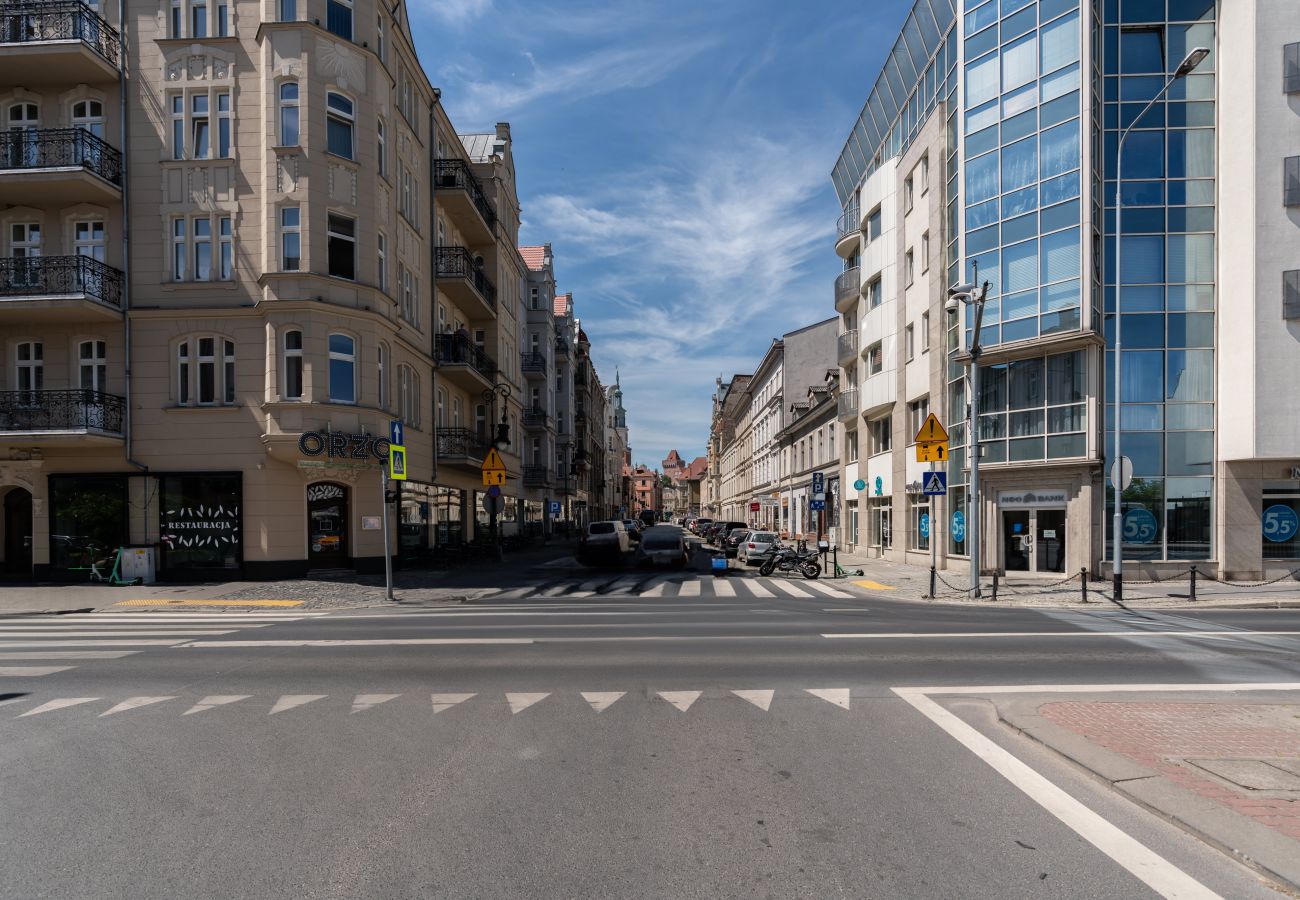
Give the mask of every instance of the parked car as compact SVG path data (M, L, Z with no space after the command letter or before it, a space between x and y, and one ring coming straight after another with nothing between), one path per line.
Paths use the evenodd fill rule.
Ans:
M641 525L637 520L630 519L621 520L628 532L630 542L634 544L639 543L642 538L642 529Z
M729 531L722 541L722 548L728 558L736 557L740 543L744 541L748 536L751 531L747 528L736 528Z
M757 564L757 560L769 552L778 539L775 532L767 531L751 531L743 542L738 545L736 557L738 561L743 562L747 565Z
M690 524L690 530L697 535L702 536L704 531L713 523L714 519L703 517L698 517Z
M709 534L708 543L721 548L724 539L733 529L743 529L748 528L747 523L742 521L729 521L716 523L712 527Z
M658 517L656 511L649 509L644 509L639 513L638 517L645 527L649 528L653 526L657 523Z
M679 529L655 527L647 530L636 552L635 558L638 565L663 565L682 569L687 563L687 551L683 534Z
M627 530L621 520L589 522L578 552L578 561L589 564L596 562L621 562L630 551L631 543Z

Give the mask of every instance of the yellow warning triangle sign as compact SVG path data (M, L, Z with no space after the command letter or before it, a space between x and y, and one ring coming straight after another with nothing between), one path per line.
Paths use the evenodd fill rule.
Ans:
M930 413L916 435L914 441L916 443L947 443L949 439L947 432L934 414Z
M496 448L490 448L481 468L481 472L500 472L504 473L506 469L505 465Z

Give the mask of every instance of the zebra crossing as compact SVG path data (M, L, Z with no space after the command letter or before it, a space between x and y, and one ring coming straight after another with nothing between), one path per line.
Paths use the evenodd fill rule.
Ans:
M175 646L199 637L218 636L326 615L322 612L243 612L239 613L167 612L118 612L106 611L82 614L17 616L0 619L0 678L28 678L45 676L68 671L88 662L124 659L149 649Z
M600 596L667 598L776 599L780 598L807 599L829 598L843 600L862 598L843 585L834 586L823 581L798 580L735 574L721 577L691 573L654 575L641 573L633 575L557 579L537 585L507 589L491 593L490 600L532 600L558 598L586 598Z
M765 713L795 701L819 700L846 711L851 709L851 689L842 687L812 687L780 689L730 689L579 691L404 693L364 693L336 696L325 694L282 694L263 697L252 694L215 694L185 698L179 695L143 695L118 698L97 696L56 697L29 707L23 698L0 701L7 719L26 719L78 708L78 712L97 719L116 717L148 708L171 710L167 714L185 718L237 708L261 718L291 713L313 704L326 714L353 715L367 713L381 707L436 716L454 709L473 709L480 714L516 717L536 708L534 714L583 712L585 706L594 714L602 714L619 703L623 709L642 703L668 706L685 715L700 701L741 701Z

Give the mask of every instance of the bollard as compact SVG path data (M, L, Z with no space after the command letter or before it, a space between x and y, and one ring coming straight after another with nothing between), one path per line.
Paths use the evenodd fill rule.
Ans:
M998 593L999 577L999 573L994 570L992 577L992 594L990 602L996 602Z
M1083 603L1088 603L1087 582L1087 568L1083 567L1080 571L1081 599Z
M1189 580L1189 599L1194 602L1196 599L1196 590L1197 568L1194 564L1190 567Z
M937 574L935 566L931 566L930 571L930 579L929 596L932 600L936 596L937 592L936 584Z

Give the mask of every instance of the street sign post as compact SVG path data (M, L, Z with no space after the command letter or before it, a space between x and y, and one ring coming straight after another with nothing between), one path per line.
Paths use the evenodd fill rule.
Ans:
M1112 486L1118 481L1120 491L1128 490L1133 478L1133 465L1131 459L1126 456L1121 456L1117 462L1113 463L1109 471L1109 476Z
M824 493L824 473L820 472L816 472L812 474L812 490L814 494L819 494Z
M814 500L809 501L809 507L810 511L821 511L825 509L825 500Z
M923 494L927 496L946 496L947 492L946 487L946 472L933 470L925 474L923 482Z
M914 440L916 451L916 458L918 462L944 462L948 461L949 443L949 437L946 431L935 415L931 412L916 434Z

